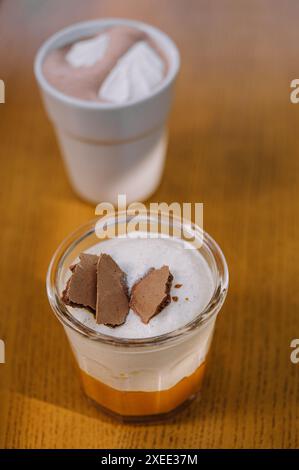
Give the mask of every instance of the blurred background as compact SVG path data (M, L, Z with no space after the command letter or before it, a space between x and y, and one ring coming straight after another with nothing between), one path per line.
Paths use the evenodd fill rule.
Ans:
M0 447L124 447L299 447L298 413L299 367L290 363L290 341L299 336L298 298L299 258L298 249L299 167L298 150L299 106L290 103L290 81L299 77L298 40L299 3L295 0L139 0L0 0L0 77L6 84L6 103L0 105L0 150L1 172L0 197L1 220L0 271L0 337L6 343L6 364L0 366ZM50 258L61 240L80 224L93 217L95 208L79 199L70 188L52 129L45 115L33 75L33 62L36 51L45 39L61 28L78 21L104 17L120 17L138 19L155 25L171 36L180 50L182 61L170 123L170 138L165 172L161 184L151 201L204 202L204 227L220 244L228 260L231 282L228 297L218 322L210 359L210 367L201 399L167 425L131 426L116 424L93 408L82 395L63 332L48 305L45 290L45 277Z

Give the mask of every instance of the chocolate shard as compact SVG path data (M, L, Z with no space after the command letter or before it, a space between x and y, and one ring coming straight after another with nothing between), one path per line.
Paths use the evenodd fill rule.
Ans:
M151 268L147 274L143 278L136 282L132 288L131 295L130 306L140 317L143 323L147 324L150 320L153 317L163 310L171 301L170 292L173 277L168 266L164 266L158 269Z
M67 304L74 307L85 307L89 309L94 313L96 309L96 290L97 268L98 256L84 253L79 254L79 263L78 263L69 267L72 273L62 294L62 300Z
M128 290L126 282L126 275L120 268L110 255L104 254L100 254L97 265L97 292L96 315L96 322L99 324L103 324L114 327L122 324L125 322L129 309L129 305Z

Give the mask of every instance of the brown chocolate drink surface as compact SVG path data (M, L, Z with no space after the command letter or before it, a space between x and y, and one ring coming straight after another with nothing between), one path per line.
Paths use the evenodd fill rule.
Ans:
M101 34L107 34L109 37L108 45L103 57L90 66L72 66L67 59L67 55L74 43L61 48L52 50L46 57L43 64L43 72L45 77L49 83L63 93L83 100L102 101L106 100L99 97L99 90L106 78L130 48L139 42L144 41L151 47L165 64L165 74L167 69L167 62L165 54L156 42L145 32L138 29L120 25L102 31ZM96 35L88 38L80 38L77 42L99 37Z

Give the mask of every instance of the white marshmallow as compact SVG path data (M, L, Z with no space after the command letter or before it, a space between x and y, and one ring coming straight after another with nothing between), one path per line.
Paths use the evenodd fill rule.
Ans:
M107 76L99 90L98 95L101 99L120 104L126 102L143 98L149 94L162 80L164 76L164 63L157 53L144 41L140 41L130 48L127 53L123 55L117 64Z
M68 52L65 57L67 62L74 67L86 67L93 66L95 63L103 58L106 52L109 41L109 37L108 34L102 34L94 38L77 42L74 44L72 46Z
M163 79L165 66L163 61L160 57L146 41L140 41L135 44L121 57L105 79L98 91L98 97L103 100L113 103L119 104L134 100L141 99L149 94ZM101 60L105 55L109 41L109 34L105 33L91 39L80 41L73 44L65 57L67 62L72 66L76 68L93 66L96 62Z

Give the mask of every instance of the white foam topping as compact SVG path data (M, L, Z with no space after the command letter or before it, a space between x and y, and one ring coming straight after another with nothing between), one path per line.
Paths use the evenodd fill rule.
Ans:
M116 103L122 103L133 100L141 99L149 94L161 81L164 75L164 63L155 51L144 41L140 41L130 48L126 54L119 60L117 64L108 75L101 87L98 94L99 98Z
M115 328L97 324L93 315L83 308L69 308L75 318L83 324L94 330L114 337L127 338L144 338L158 336L178 329L193 320L208 303L212 296L214 288L214 284L211 271L202 255L196 249L185 249L182 241L164 238L152 239L134 238L116 238L101 242L86 251L93 254L107 253L112 256L123 271L127 273L127 279L129 290L135 282L145 275L150 268L159 268L164 265L168 265L174 278L170 295L178 297L178 301L173 301L160 313L150 320L149 324L144 324L136 313L130 310L125 324ZM181 288L175 288L175 284L182 284Z
M164 76L165 66L163 61L151 46L145 41L140 41L135 44L120 58L115 66L107 76L98 91L98 97L103 100L118 104L133 100L141 99L149 94L162 80ZM74 43L64 58L71 66L76 68L93 66L96 62L104 58L109 41L109 33L104 33L92 39L85 40Z
M95 63L103 58L106 52L109 41L109 37L108 34L102 34L94 38L76 42L72 46L68 52L65 57L67 62L74 67L86 67L93 66Z

